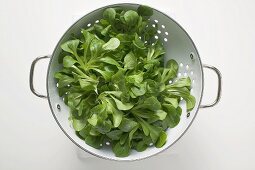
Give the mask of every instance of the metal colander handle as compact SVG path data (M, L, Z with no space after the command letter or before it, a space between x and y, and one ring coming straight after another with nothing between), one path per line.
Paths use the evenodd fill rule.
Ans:
M209 65L203 65L203 67L211 70L215 72L217 76L218 80L218 87L217 96L215 100L211 103L210 104L200 105L200 108L206 108L215 106L220 100L221 96L222 88L222 77L220 72L216 67Z
M33 80L34 78L34 69L36 64L39 60L46 59L51 57L50 55L46 55L48 56L39 57L34 60L31 65L30 72L29 80L30 88L31 92L37 96L41 98L47 98L47 95L44 95L37 92L34 88Z

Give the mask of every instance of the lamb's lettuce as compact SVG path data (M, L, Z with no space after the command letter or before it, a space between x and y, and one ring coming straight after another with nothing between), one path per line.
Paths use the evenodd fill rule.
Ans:
M189 113L195 107L195 99L190 93L191 85L191 81L189 77L177 79L178 67L178 63L174 60L167 61L164 66L163 59L165 51L160 41L155 41L154 37L157 31L157 24L154 28L146 25L151 25L149 17L153 15L153 10L146 6L139 6L138 11L130 10L125 10L121 8L111 8L105 9L101 20L93 25L89 28L81 30L81 34L67 41L61 45L62 51L59 57L59 61L63 68L55 74L59 96L64 98L64 102L70 107L70 120L77 135L89 145L95 148L100 149L107 140L111 143L112 149L116 156L121 157L125 157L130 154L131 148L140 152L145 150L153 144L158 148L162 147L166 142L167 138L166 129L176 127L180 121L182 110L179 104L182 98L186 101L186 108ZM173 83L169 84L170 79Z

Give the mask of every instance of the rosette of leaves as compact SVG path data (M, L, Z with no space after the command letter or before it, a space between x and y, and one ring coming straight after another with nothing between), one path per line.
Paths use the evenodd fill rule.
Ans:
M81 34L67 41L61 45L62 51L59 57L59 61L64 67L54 74L58 84L59 96L64 98L64 103L70 107L70 120L77 135L89 145L95 148L101 148L106 141L110 142L114 153L118 157L125 157L130 154L131 148L140 152L145 150L152 144L156 147L160 148L166 143L167 135L165 131L169 128L173 128L178 125L182 111L179 103L182 97L186 102L186 108L189 113L195 105L195 98L190 94L191 84L190 77L177 79L178 65L175 60L170 60L164 64L163 59L165 51L161 43L153 39L157 31L157 27L147 27L150 23L149 18L153 14L153 10L146 6L139 6L138 10L125 10L121 8L109 8L105 9L101 20L90 28L81 30ZM175 83L169 84L170 79Z

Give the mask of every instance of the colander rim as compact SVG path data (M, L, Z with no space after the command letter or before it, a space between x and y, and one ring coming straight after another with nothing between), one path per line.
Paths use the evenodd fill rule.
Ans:
M50 98L48 97L47 98L52 114L56 122L64 134L77 146L84 151L85 151L99 158L102 158L106 160L119 161L128 162L141 160L152 157L159 154L168 149L176 143L185 134L192 124L197 114L202 100L204 87L204 76L201 59L196 46L193 40L192 39L183 27L176 21L168 15L161 11L155 8L150 6L152 9L160 13L165 16L171 20L182 30L183 30L190 40L196 51L200 67L202 79L201 94L199 98L198 108L196 110L194 116L189 124L186 128L176 140L171 144L162 150L159 151L151 155L146 156L144 157L140 157L136 159L115 159L115 157L111 158L96 154L86 149L77 143L64 129L61 125L56 116L53 110L53 107L50 101ZM84 15L72 24L65 32L61 37L55 47L53 51L52 56L54 56L55 53L60 44L61 41L65 36L68 31L73 28L74 24L75 25L86 16L96 11L101 10L105 8L117 6L127 5L134 6L138 6L142 4L132 3L115 3L109 5L103 6L92 11ZM52 58L51 56L47 70L47 75L46 82L47 96L50 96L49 95L49 88L48 84L50 67L52 63L53 57Z

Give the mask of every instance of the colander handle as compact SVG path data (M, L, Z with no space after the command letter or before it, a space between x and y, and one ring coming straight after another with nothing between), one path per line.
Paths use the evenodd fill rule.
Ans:
M222 77L220 72L216 67L208 65L203 65L203 69L204 68L210 69L215 72L218 78L218 87L217 96L215 100L211 104L201 105L200 104L200 108L206 108L215 106L220 100L221 96L222 88Z
M30 72L29 80L30 88L31 92L35 95L41 98L47 98L47 96L39 93L34 89L33 78L34 80L34 70L36 63L40 60L49 58L52 57L48 55L48 56L39 57L34 60L31 65Z

